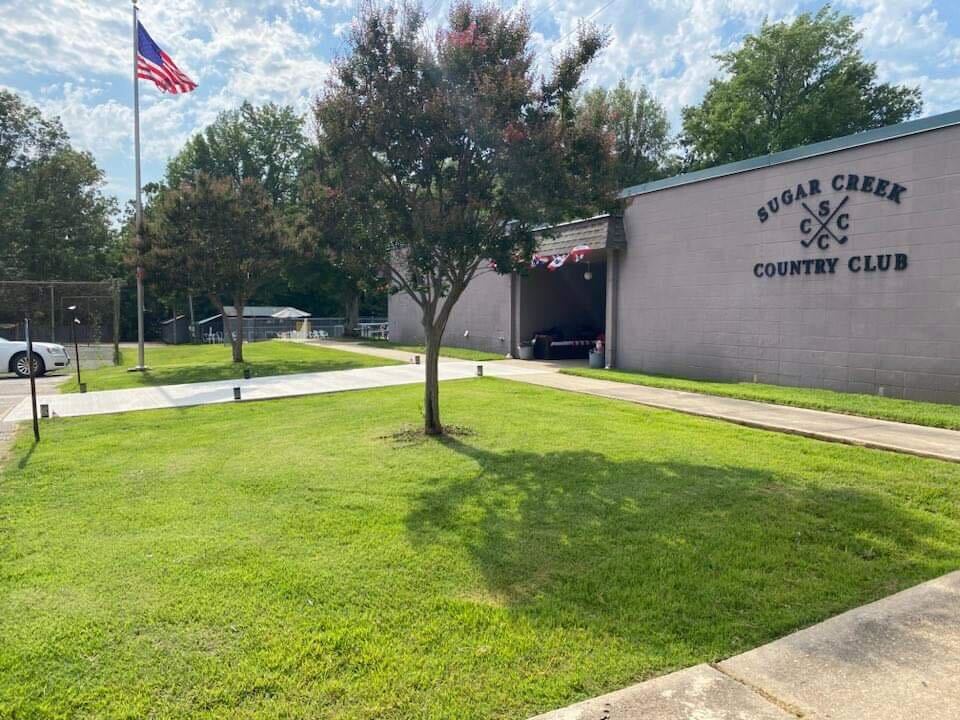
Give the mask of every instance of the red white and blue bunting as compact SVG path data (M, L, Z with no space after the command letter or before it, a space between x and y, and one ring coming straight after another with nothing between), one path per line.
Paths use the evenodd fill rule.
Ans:
M572 248L570 251L551 255L547 254L534 254L531 259L530 267L535 269L545 266L548 270L553 271L565 265L579 263L585 260L593 250L590 246L584 245L579 245ZM496 265L493 260L487 261L489 269L496 270Z
M531 268L546 267L548 270L553 271L568 264L582 262L592 250L589 246L583 245L573 247L569 252L552 255L548 255L534 254L531 261Z

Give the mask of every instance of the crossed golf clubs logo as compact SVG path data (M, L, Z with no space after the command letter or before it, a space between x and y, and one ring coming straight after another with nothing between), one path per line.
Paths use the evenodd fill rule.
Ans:
M847 235L837 236L831 226L835 218L837 231L842 233L849 228L849 214L839 214L849 199L849 194L830 212L828 200L819 204L820 214L810 208L805 202L801 202L802 207L811 216L802 220L800 226L801 232L809 237L801 241L803 247L808 247L816 241L818 249L828 250L830 237L838 244L842 245L846 243L848 239ZM811 219L819 225L814 231Z

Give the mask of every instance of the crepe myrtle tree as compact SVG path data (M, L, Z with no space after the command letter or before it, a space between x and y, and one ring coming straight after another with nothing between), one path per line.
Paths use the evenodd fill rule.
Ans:
M532 228L541 223L595 210L612 202L611 138L574 122L574 96L586 67L603 48L607 36L591 26L581 26L576 41L556 59L550 77L535 76L529 19L523 12L504 12L496 6L458 2L450 9L446 25L430 38L423 33L425 14L418 5L364 5L352 28L345 57L336 64L331 81L315 105L316 121L331 149L344 160L346 188L364 186L369 204L363 218L369 227L357 238L370 262L384 274L394 292L404 292L419 307L426 347L424 429L430 435L442 434L437 373L439 350L450 313L473 278L481 272L509 273L527 267L535 244Z
M287 252L286 236L277 220L277 211L268 192L254 179L215 178L198 171L192 181L158 191L147 214L147 248L145 252L145 262L149 270L166 278L166 283L206 294L225 319L224 306L231 303L237 310L236 333L231 337L233 362L243 362L244 308L261 285L279 272Z

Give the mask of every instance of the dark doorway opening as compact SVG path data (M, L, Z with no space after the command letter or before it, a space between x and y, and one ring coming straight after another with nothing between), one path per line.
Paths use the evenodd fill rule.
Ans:
M535 359L562 359L587 358L590 351L605 340L607 268L603 252L593 251L581 262L569 263L553 270L543 267L534 268L519 280L519 295L518 336L520 340L533 342Z

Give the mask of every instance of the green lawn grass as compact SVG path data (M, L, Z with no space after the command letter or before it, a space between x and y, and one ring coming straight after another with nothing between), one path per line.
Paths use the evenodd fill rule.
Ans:
M738 653L855 606L957 568L960 563L960 466L755 430L711 420L488 378L442 384L444 419L473 431L446 441L406 440L393 434L418 416L422 388L411 386L286 400L51 421L36 449L21 432L0 483L0 717L193 718L521 718L668 671Z
M799 407L929 426L960 430L960 406L955 405L905 400L866 394L848 393L822 389L790 387L744 382L703 381L625 371L579 368L561 370L564 374L628 383Z
M497 354L484 351L448 346L441 346L441 355L446 357L472 361L491 361L504 359L505 354ZM378 340L367 340L359 342L361 345L399 350L405 352L424 354L426 349L421 345L405 345L388 341Z
M150 369L141 373L128 372L136 363L136 351L124 350L122 365L103 367L81 373L89 391L231 379L242 377L244 366L249 367L254 377L349 369L397 364L396 361L310 345L279 341L266 341L244 345L244 364L232 363L231 348L223 345L183 345L146 348L145 360ZM78 392L75 374L60 386L61 392Z

